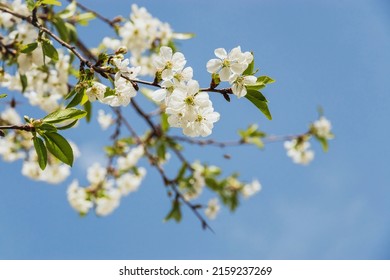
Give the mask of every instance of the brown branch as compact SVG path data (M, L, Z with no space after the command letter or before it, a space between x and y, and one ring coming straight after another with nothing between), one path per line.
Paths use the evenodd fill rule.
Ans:
M117 28L117 25L118 19L115 19L111 20L105 17L99 13L94 10L91 9L78 2L77 0L76 4L81 10L92 13L93 14L98 18L106 23L115 29ZM72 0L66 0L70 3L72 3L74 1Z
M24 125L10 125L0 126L0 130L18 130L31 132L35 131L35 127L31 126L28 124Z

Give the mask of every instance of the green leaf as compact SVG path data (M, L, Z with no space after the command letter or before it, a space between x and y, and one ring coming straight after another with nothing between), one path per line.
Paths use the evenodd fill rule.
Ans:
M177 181L181 181L183 178L187 169L187 164L185 163L183 163L180 169L176 178Z
M22 45L20 48L20 52L26 54L28 54L35 50L38 46L38 43L36 42L34 42L26 45Z
M88 101L89 102L86 102L83 106L84 110L87 112L86 116L86 120L88 124L91 120L92 114L92 103Z
M42 47L44 55L50 58L55 62L58 61L59 58L58 53L55 47L47 40L42 40Z
M96 17L94 13L90 12L85 12L87 13L83 13L76 16L76 20L80 25L84 26L88 25L89 21L95 19Z
M40 0L42 4L50 5L61 6L62 6L62 3L60 1L54 0Z
M35 7L35 1L33 0L26 0L27 6L30 11L32 11Z
M166 113L162 113L161 116L161 128L164 133L168 131L170 126L169 127L168 119L168 115Z
M73 150L68 142L64 137L59 134L55 132L49 132L44 134L44 138L46 145L47 148L51 154L64 163L70 166L72 166L74 158L73 154Z
M221 190L221 186L217 181L216 179L211 177L207 177L205 180L206 185L211 189L215 191L219 191Z
M171 210L165 218L164 221L165 222L170 220L173 219L177 222L180 222L182 218L181 210L180 205L180 201L179 203L178 199L175 199L172 204L172 208Z
M77 92L74 87L64 98L66 100L70 98L76 94Z
M164 142L160 141L158 144L156 150L157 148L157 155L160 160L165 160L166 154L166 146Z
M75 94L73 99L71 101L66 107L67 108L71 108L76 106L80 104L82 101L85 94L85 88L83 88Z
M72 1L66 8L58 13L56 14L59 15L61 18L66 19L72 17L75 13L77 9L76 1Z
M55 16L53 20L54 25L56 28L61 39L68 43L69 40L69 33L64 21L61 17L57 16Z
M61 127L57 127L58 130L65 130L73 127L78 121L79 120L74 120L74 121L66 125Z
M253 75L254 73L254 58L253 58L252 62L249 64L247 68L243 73L244 76L249 75ZM251 52L252 54L253 56L253 52Z
M8 97L7 96L7 94L0 94L0 99Z
M262 83L266 85L267 84L273 83L276 81L271 78L267 76L261 76L257 78L257 83Z
M326 138L316 136L316 138L319 142L321 145L324 152L327 152L329 147L328 146L328 142Z
M35 127L43 131L50 132L57 132L57 128L52 124L44 122L41 124L37 127Z
M22 74L24 75L20 74L20 80L22 87L22 94L25 91L28 85L28 81L26 75Z
M38 137L33 137L34 148L35 148L38 158L38 162L41 169L42 170L44 170L47 164L47 150L42 139Z
M268 106L267 101L263 95L259 92L257 91L253 91L249 90L245 96L245 98L246 98L251 102L270 120L272 120L272 116L269 110Z
M41 120L47 123L59 123L68 120L76 120L84 117L87 113L86 111L81 110L74 108L69 108L65 109L60 109L56 111L51 113Z

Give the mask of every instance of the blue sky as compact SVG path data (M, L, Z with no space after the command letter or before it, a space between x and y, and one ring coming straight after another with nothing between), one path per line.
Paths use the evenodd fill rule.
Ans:
M317 117L316 107L320 104L333 124L336 137L330 144L330 151L324 155L315 143L316 158L312 164L305 167L294 165L286 155L281 143L270 144L263 152L246 146L227 150L191 147L188 151L189 159L200 158L220 166L227 172L238 170L246 181L257 177L262 183L263 192L244 202L234 214L222 210L217 220L210 222L216 234L201 230L198 222L189 211L184 211L184 219L181 224L161 222L169 209L169 203L158 175L151 171L138 192L124 199L120 207L110 217L98 218L93 215L80 219L66 202L66 187L74 177L85 178L85 168L100 156L101 147L108 141L109 135L101 132L95 123L68 135L78 143L86 159L77 161L72 176L63 184L55 186L30 181L22 177L20 162L11 165L1 162L0 174L2 194L0 198L0 259L388 259L390 255L390 197L388 164L390 155L388 126L390 99L388 78L390 74L390 7L387 1L306 1L302 0L189 1L137 1L140 6L144 6L155 16L170 23L177 32L193 32L197 35L193 40L181 42L180 46L201 85L208 85L209 79L204 66L217 47L229 49L241 44L242 50L254 50L257 65L262 73L273 77L277 81L264 91L270 101L270 107L274 120L269 122L245 100L235 100L228 104L219 96L212 96L215 109L221 113L221 119L214 128L213 139L233 139L237 130L255 122L267 132L274 134L287 134L305 131L309 123ZM82 1L109 16L128 15L132 1L89 1ZM83 37L93 45L110 32L105 26L93 22L93 34L89 28L80 31ZM223 158L224 152L232 155L231 161Z

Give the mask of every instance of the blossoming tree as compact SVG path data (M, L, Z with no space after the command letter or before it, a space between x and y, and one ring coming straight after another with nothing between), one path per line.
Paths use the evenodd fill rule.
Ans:
M72 164L79 155L77 145L62 136L62 130L77 129L77 125L82 119L88 122L96 117L103 131L112 126L111 145L105 148L106 166L96 163L89 167L86 174L88 183L82 184L76 179L68 186L67 195L70 204L81 216L93 211L100 216L108 215L118 207L122 198L137 190L147 173L146 168L139 166L139 159L146 158L151 170L158 172L173 206L164 219L181 221L181 207L189 207L205 229L209 226L205 216L211 219L215 218L222 204L234 211L242 197L250 197L262 189L259 181L247 182L239 180L238 174L224 175L219 167L203 163L200 159L191 163L187 158L185 149L192 145L224 147L234 145L252 145L262 148L267 142L284 141L288 156L297 164L307 164L315 157L310 147L310 139L317 139L326 151L329 139L333 138L330 122L321 114L319 120L313 122L305 133L289 136L273 136L259 130L256 124L239 131L236 141L218 141L210 138L202 139L212 134L215 124L222 118L212 103L214 96L221 95L228 103L231 98L245 99L258 108L268 119L272 119L267 98L259 91L275 81L271 77L258 74L255 65L254 53L241 50L240 45L228 51L223 48L215 49L215 56L205 63L205 69L197 70L210 72L210 80L202 87L200 82L194 79L194 69L187 64L184 54L178 51L175 41L192 38L192 34L174 32L170 25L154 17L144 8L132 4L129 18L117 17L111 20L76 1L70 1L65 8L58 0L40 0L14 1L0 0L0 57L2 64L0 71L0 86L8 92L0 95L0 99L7 101L8 107L0 111L0 154L5 162L23 160L22 174L32 179L54 184L64 181L70 174ZM77 34L77 28L87 26L89 21L94 19L101 20L113 29L113 37L101 38L101 44L90 50ZM19 116L17 99L26 98L30 105L46 112L44 117ZM180 163L176 168L174 176L167 174L165 166L170 164L170 157L176 157ZM148 112L138 104L139 98L145 98L155 105L155 110ZM123 114L124 107L130 107L138 116L138 120L129 121ZM201 196L206 187L215 195L207 203ZM131 125L136 121L145 123L145 129L139 132ZM101 102L106 110L100 109L95 116L93 106ZM22 93L9 98L9 93L13 91Z

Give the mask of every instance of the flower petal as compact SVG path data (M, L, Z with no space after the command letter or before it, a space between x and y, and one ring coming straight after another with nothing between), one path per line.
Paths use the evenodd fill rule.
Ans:
M216 48L214 52L215 56L223 60L224 59L227 57L227 53L225 49L223 48Z

